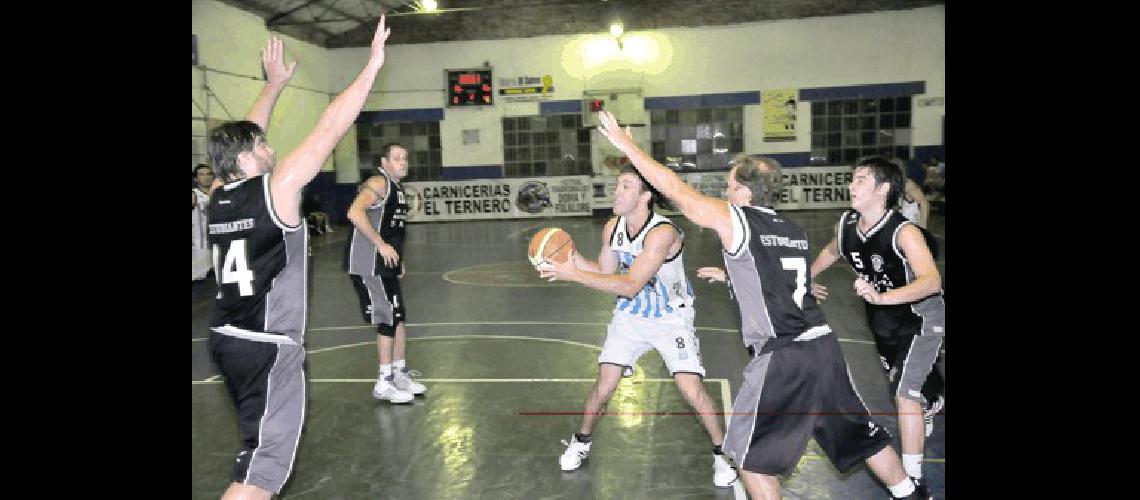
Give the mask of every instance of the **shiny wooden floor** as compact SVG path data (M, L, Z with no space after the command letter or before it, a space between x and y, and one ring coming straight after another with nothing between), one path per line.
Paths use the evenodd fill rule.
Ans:
M541 281L525 259L527 241L540 227L557 226L569 231L579 249L596 258L604 217L410 225L406 253L408 275L403 280L408 318L408 362L429 389L411 405L392 405L371 398L376 373L375 329L362 323L355 293L340 263L350 227L340 226L332 233L313 237L307 346L308 408L295 468L280 498L332 499L551 498L616 499L745 498L742 487L719 489L712 484L712 458L707 435L683 399L655 351L640 358L635 375L623 381L597 427L590 458L576 472L562 473L557 464L565 440L577 429L583 402L597 372L596 360L611 314L614 297L579 286ZM230 481L237 442L234 412L206 351L207 324L214 290L211 280L194 283L192 331L192 498L218 498ZM734 324L735 316L724 285L695 279L696 267L723 265L715 235L674 216L686 234L684 262L696 294L696 324L707 375L704 384L722 411L729 410L748 358ZM862 304L850 287L855 275L839 262L818 278L832 293L821 306L839 338L857 388L877 420L897 436L895 409L865 321ZM785 498L886 499L890 494L862 467L849 474L839 474L812 442L794 474L783 481ZM945 413L936 417L934 435L927 439L924 475L936 498L945 497ZM808 232L813 256L831 238L840 210L784 212ZM939 264L946 287L943 217L932 213L930 227L942 246Z

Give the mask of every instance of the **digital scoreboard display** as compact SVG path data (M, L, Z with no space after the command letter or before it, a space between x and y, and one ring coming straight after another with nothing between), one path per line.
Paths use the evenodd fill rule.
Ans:
M492 70L488 68L461 70L446 70L447 84L447 106L452 107L481 106L490 106L494 104L492 80Z

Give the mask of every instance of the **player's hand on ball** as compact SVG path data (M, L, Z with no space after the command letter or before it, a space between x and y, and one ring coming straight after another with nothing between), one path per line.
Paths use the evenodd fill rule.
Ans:
M540 272L540 277L552 282L559 280L572 281L576 271L576 267L571 259L567 259L566 261L559 263L558 262L546 261L541 262L536 268Z

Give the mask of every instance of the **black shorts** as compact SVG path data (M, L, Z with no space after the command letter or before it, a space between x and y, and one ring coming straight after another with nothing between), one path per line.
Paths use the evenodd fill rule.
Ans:
M366 323L377 325L377 330L380 335L394 337L396 325L406 321L405 307L399 279L395 277L379 276L365 276L349 274L358 296L363 318Z
M809 341L795 342L752 359L744 370L744 381L737 395L723 448L726 454L745 470L768 475L791 475L806 449L809 438L813 437L838 470L844 473L887 447L891 439L889 432L871 420L869 412L855 389L835 333Z
M304 419L305 387L303 368L305 352L302 346L282 336L283 343L256 341L222 334L211 331L208 341L208 349L223 378L237 415L240 446L234 469L234 482L253 485L268 491L278 493L291 472Z
M891 392L894 397L910 399L925 405L931 404L944 390L944 382L942 374L934 367L941 356L940 351L943 340L942 336L906 334L901 335L881 336L873 335L882 366L887 373Z

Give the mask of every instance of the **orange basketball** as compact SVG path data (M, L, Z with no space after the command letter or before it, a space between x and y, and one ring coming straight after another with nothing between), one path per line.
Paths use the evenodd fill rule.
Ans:
M562 263L569 259L574 247L573 241L568 233L558 227L553 228L545 228L537 232L530 242L528 249L528 258L532 264L536 266L545 261Z

